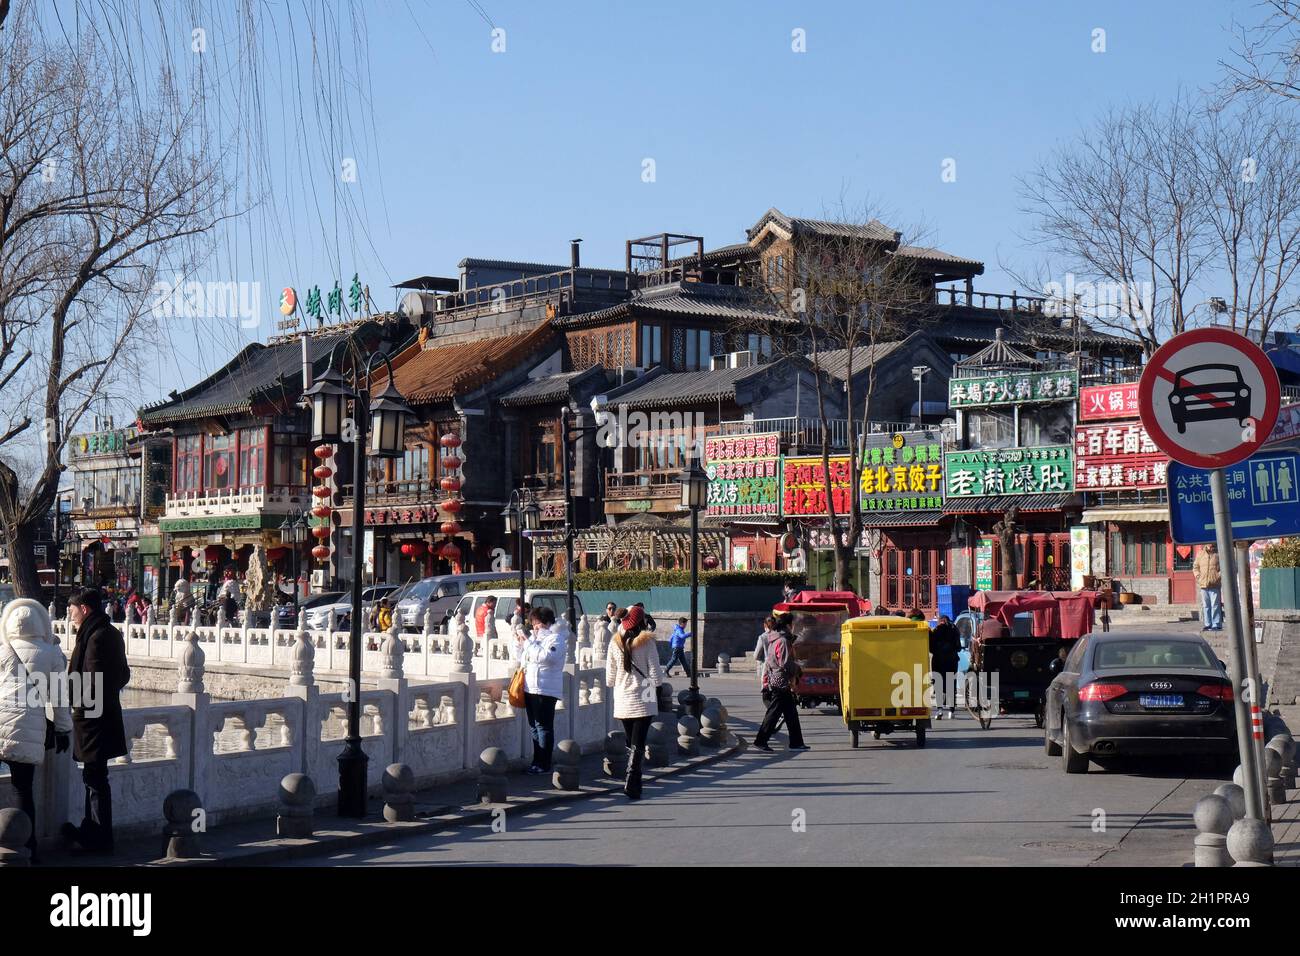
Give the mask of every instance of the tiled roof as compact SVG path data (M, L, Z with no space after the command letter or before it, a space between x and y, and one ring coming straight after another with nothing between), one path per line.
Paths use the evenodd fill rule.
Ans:
M714 318L731 322L767 322L788 320L781 312L770 308L764 298L741 286L715 286L703 283L680 282L638 291L629 301L605 309L564 317L556 322L558 327L575 328L598 324L627 317L635 313L646 313Z
M467 269L478 267L501 270L510 270L524 273L545 274L570 270L571 266L567 264L561 265L508 260L501 260L470 257L465 257L458 264L458 268ZM579 271L599 273L609 273L624 274L624 270L580 266Z
M748 367L693 372L663 373L656 370L629 384L608 394L609 405L624 405L629 408L656 407L691 404L735 398L737 384L752 376L764 374L772 366L761 365Z
M997 368L1021 366L1032 368L1040 368L1043 363L1015 348L1007 342L1003 328L997 328L994 341L970 357L957 363L956 373L959 377L965 369Z
M863 511L861 515L863 527L880 528L888 528L937 525L944 516L944 512L937 510L920 510L916 511L891 512L887 511Z
M302 347L296 340L273 345L252 343L219 371L167 401L140 410L141 422L152 425L218 415L230 415L248 413L256 400L291 402L301 391ZM308 359L314 364L324 359L344 335L308 336Z
M495 377L499 372L516 367L528 357L552 342L554 334L548 322L544 321L528 332L430 348L415 344L395 361L394 381L399 391L409 404L423 404L449 400L470 391ZM381 373L372 384L372 393L384 388L387 376Z
M775 207L768 209L754 226L747 230L747 236L752 240L770 223L775 225L782 231L792 236L807 234L869 240L891 243L898 241L895 231L874 218L863 224L835 222L787 216Z
M896 255L937 263L947 263L977 268L973 270L975 274L982 274L984 270L984 262L959 256L931 247L909 246L902 246L895 251Z
M532 379L501 396L498 400L502 406L521 406L562 401L569 397L574 381L587 376L593 376L597 373L604 374L600 366L593 366L586 370L556 374Z
M1050 493L1044 494L950 498L945 501L943 510L945 514L977 514L1004 513L1013 505L1017 506L1020 513L1035 513L1060 511L1067 506L1082 508L1082 497L1075 493Z
M864 345L853 350L853 359L854 375L866 370L871 364L886 357L903 344L903 340L893 342L877 343L873 346ZM836 379L843 379L848 369L849 349L818 351L815 365L822 371ZM808 362L813 363L813 354L807 354Z

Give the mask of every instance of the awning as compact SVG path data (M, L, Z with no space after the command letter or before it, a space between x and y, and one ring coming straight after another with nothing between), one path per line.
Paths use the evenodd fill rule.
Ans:
M1167 523L1170 518L1168 506L1136 506L1127 508L1123 507L1101 508L1084 510L1081 521L1086 524L1112 522Z
M1011 506L1016 506L1020 513L1031 513L1060 511L1067 508L1082 508L1082 497L1074 493L1052 493L1046 494L1012 495L985 497L950 498L945 501L943 510L945 514L980 514L1005 513Z
M936 510L919 510L915 511L892 512L886 511L877 512L867 511L862 512L863 527L871 528L886 528L936 526L944 516L944 512Z

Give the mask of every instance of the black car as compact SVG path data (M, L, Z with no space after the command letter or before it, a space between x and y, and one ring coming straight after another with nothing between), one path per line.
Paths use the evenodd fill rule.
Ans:
M1222 663L1216 659L1208 643L1198 635L1095 633L1081 638L1067 656L1061 671L1046 690L1045 749L1048 756L1060 756L1066 773L1086 773L1090 759L1115 755L1186 754L1235 755L1237 751L1232 686Z
M1180 434L1184 433L1188 422L1227 419L1236 419L1242 427L1246 426L1250 417L1251 393L1249 385L1243 380L1240 370L1233 365L1204 364L1183 369L1175 375L1174 387L1168 399L1172 416Z

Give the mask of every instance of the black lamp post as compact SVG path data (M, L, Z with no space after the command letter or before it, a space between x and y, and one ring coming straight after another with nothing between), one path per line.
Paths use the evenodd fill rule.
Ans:
M706 506L709 480L708 476L700 464L698 458L692 458L690 466L680 474L681 505L690 511L691 551L690 618L692 649L690 699L688 708L697 721L701 717L703 700L698 682L699 644L698 626L699 524L699 511Z
M530 493L525 489L514 489L511 493L510 502L501 513L506 535L516 535L516 563L519 573L519 605L521 617L526 595L526 577L523 559L523 540L526 532L537 531L540 526L540 509Z
M295 625L296 625L300 609L300 591L299 587L300 569L300 551L302 543L306 540L308 530L305 514L302 509L292 509L286 515L284 522L279 527L281 544L288 546L291 553L290 569L292 577L293 600L295 611Z
M362 747L360 728L362 564L359 553L363 532L364 487L367 454L392 459L403 456L405 419L412 412L394 386L392 366L385 353L365 353L350 339L336 345L326 372L304 394L312 409L312 441L316 443L339 443L350 438L353 448L352 559L349 654L348 730L343 751L338 758L339 770L338 814L343 817L364 818L367 806L367 757ZM373 400L368 394L371 369L378 358L387 368L388 384ZM353 344L347 353L351 361L351 376L354 388L348 387L334 360L340 345ZM353 402L353 418L346 418L346 403Z
M592 407L597 419L596 424L571 424L573 413L567 404L561 407L560 416L563 456L562 468L563 490L565 502L565 521L564 536L566 560L567 613L569 625L573 632L574 639L569 644L569 653L575 653L577 632L575 590L573 573L574 555L574 540L576 536L573 502L571 471L572 442L587 432L598 432L601 426L604 406L599 398L592 401Z

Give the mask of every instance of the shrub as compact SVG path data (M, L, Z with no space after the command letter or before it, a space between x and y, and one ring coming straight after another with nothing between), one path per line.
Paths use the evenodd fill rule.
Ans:
M690 582L690 571L668 570L601 570L597 571L580 571L574 575L575 591L641 591L656 587L687 587ZM700 571L700 586L725 587L763 585L781 586L788 581L799 587L805 583L805 574L771 571ZM529 588L563 590L568 585L564 577L529 578ZM470 585L469 590L497 589L503 587L503 581L491 582L480 582Z
M1261 568L1295 568L1300 567L1300 538L1284 538L1279 542L1266 547L1261 558Z

